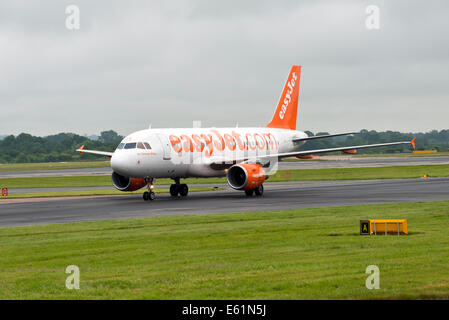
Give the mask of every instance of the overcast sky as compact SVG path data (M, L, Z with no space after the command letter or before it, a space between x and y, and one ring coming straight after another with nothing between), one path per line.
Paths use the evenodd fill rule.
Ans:
M0 134L16 134L26 132L36 135L45 135L62 132L97 134L103 130L113 129L123 135L149 127L192 127L192 120L201 120L204 126L264 126L271 118L291 65L303 65L300 88L298 130L337 132L366 129L414 132L435 129L449 129L449 1L439 1L288 1L198 0L174 1L80 1L42 0L38 1L0 0ZM368 30L365 25L367 5L377 5L380 10L380 30ZM66 5L76 4L80 11L80 30L66 29Z

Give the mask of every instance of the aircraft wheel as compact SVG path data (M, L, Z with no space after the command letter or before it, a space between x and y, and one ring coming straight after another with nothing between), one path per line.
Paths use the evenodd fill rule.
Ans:
M246 197L247 196L249 197L253 195L254 191L254 189L249 189L251 190L245 190Z
M264 189L263 185L258 186L255 190L254 189L256 196L262 196L264 191Z
M149 192L144 192L143 195L143 199L144 201L148 201L150 197L150 196Z
M188 186L185 184L181 184L179 187L179 194L183 197L187 196L188 192Z
M177 197L177 196L179 192L179 185L177 184L172 184L170 187L170 192L171 196L176 197Z
M151 191L150 193L149 191L149 200L152 201L155 199L155 193Z

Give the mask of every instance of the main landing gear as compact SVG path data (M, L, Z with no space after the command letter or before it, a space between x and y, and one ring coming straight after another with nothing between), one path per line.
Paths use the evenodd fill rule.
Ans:
M188 195L188 188L187 184L180 184L180 178L174 178L175 184L170 185L170 192L171 196L176 197L179 195L182 197L184 197ZM153 191L154 183L155 179L153 178L149 178L145 178L146 183L147 181L148 191L143 192L143 200L146 201L153 201L155 198L155 194Z
M175 184L172 184L170 187L170 193L172 197L176 197L179 195L183 197L187 196L188 194L188 186L185 184L180 184L180 179L178 178L174 178L175 182Z
M153 189L154 185L154 178L148 178L144 179L148 182L147 187L148 185L148 191L144 192L143 195L143 200L146 201L153 201L155 198L155 194L152 189Z
M262 196L264 191L264 188L262 184L254 189L245 190L245 192L246 196L250 197L251 196L254 194L257 196Z

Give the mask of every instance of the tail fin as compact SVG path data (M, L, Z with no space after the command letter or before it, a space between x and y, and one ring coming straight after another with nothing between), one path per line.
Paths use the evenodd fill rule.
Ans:
M297 112L298 101L301 66L293 66L291 70L288 78L283 90L274 115L272 121L265 127L289 129L294 130L296 129Z

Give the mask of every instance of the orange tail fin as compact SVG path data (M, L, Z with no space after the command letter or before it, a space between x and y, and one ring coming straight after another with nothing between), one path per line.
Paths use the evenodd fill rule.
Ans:
M298 104L299 86L300 80L301 66L293 66L291 70L288 78L283 90L274 115L272 121L266 126L273 128L279 128L295 130L296 129L297 113Z

